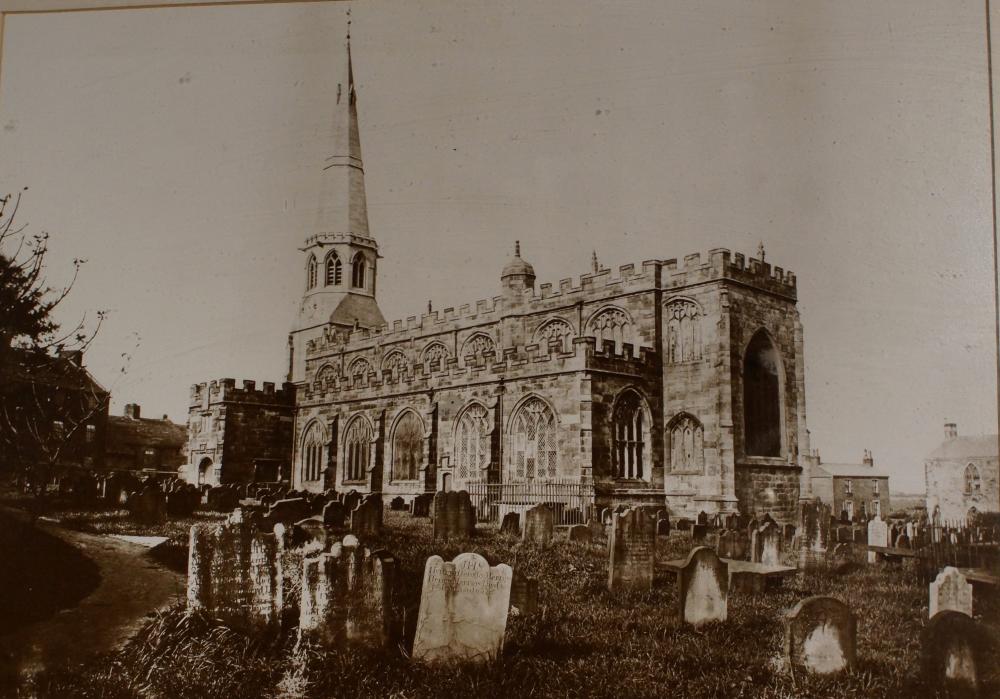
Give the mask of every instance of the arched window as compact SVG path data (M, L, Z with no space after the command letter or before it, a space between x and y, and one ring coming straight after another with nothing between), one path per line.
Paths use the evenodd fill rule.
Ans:
M302 481L309 482L320 480L324 465L323 461L324 449L323 431L321 426L318 422L314 422L307 429L302 441Z
M649 431L648 419L642 399L635 390L627 390L616 403L612 417L612 465L614 476L621 479L648 479L648 467L645 449Z
M622 352L622 343L632 343L632 324L631 319L625 311L617 308L608 308L596 314L590 321L588 325L589 333L597 338L597 349L603 349L603 341L614 341L616 352Z
M367 420L359 416L354 419L349 426L344 436L346 468L344 476L344 481L362 481L366 479L369 463L370 447L372 439L372 428Z
M389 353L384 359L382 364L383 378L395 382L402 380L408 376L408 365L405 356L402 352L397 350Z
M412 411L407 411L399 418L393 431L392 444L392 480L416 480L419 475L419 469L423 462L424 444L424 430L422 420Z
M974 495L980 493L981 489L981 477L978 469L974 464L970 463L966 466L964 475L965 489L965 494L970 495Z
M365 259L362 253L357 253L353 259L352 268L352 286L355 288L365 288L366 264Z
M546 322L535 332L535 341L541 349L547 350L551 344L557 344L560 352L569 352L572 348L572 340L575 334L571 325L566 321L560 318L556 318Z
M680 472L701 473L704 469L704 431L702 425L693 416L682 414L672 420L668 429L671 471Z
M315 383L317 387L321 389L331 385L336 377L336 370L330 365L325 365L316 373Z
M423 352L423 358L429 371L438 371L445 367L445 363L449 356L449 352L445 346L439 342L434 342L426 347Z
M336 285L340 285L342 281L342 264L338 256L335 252L331 252L326 259L325 282L326 286Z
M371 365L364 357L358 357L352 361L348 369L348 373L355 381L364 380L372 370Z
M198 485L209 483L209 472L213 464L212 459L205 456L200 462L198 468Z
M491 454L489 412L484 406L474 403L464 410L457 423L455 434L455 446L454 451L456 466L456 480L462 482L481 478L489 464Z
M510 480L522 481L527 480L551 480L557 478L557 441L555 416L546 403L537 398L531 398L522 404L512 420L510 434L510 448L508 452L508 476Z
M307 265L307 289L311 289L315 287L317 283L317 262L314 255L310 255Z
M684 299L679 299L668 303L665 314L667 345L666 357L669 364L700 360L702 356L701 317L700 309L694 302Z
M752 456L777 457L781 455L780 396L779 368L780 364L778 353L767 334L762 330L756 333L747 347L743 367L743 377L745 441L745 455Z
M477 358L486 356L488 360L495 359L496 350L494 341L487 335L479 333L466 340L463 346L462 357L473 356Z

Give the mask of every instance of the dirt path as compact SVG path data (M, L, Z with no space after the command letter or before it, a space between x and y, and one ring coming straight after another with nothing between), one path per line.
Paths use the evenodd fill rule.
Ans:
M38 521L38 528L78 548L99 567L101 580L97 587L76 606L56 613L53 617L27 625L9 635L0 636L0 647L15 650L21 672L28 673L59 664L74 664L86 659L90 654L110 651L119 647L142 626L147 615L178 600L184 594L185 584L183 576L166 568L154 560L146 547L126 541L68 530L52 523Z

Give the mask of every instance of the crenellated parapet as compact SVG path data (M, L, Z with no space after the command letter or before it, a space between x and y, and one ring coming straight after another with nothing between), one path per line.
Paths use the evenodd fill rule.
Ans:
M683 265L678 265L676 258L663 262L662 284L664 289L674 290L724 278L796 300L796 278L794 274L755 258L747 258L741 253L732 254L728 249L718 248L709 251L707 260L703 260L700 252L683 257Z
M284 383L277 390L275 382L263 382L259 388L254 380L242 380L242 387L237 387L237 380L229 378L191 385L189 405L191 408L225 402L238 402L244 404L253 404L270 405L279 404L293 406L295 402L296 388L293 383Z

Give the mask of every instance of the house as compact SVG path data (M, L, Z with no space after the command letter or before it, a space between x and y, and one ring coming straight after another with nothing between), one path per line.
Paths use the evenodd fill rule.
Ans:
M1000 488L998 484L998 435L959 436L957 424L949 422L944 425L944 441L926 457L924 465L928 516L935 522L950 521L963 521L978 513L1000 511Z
M160 419L142 418L140 405L127 404L122 416L108 416L105 456L105 469L110 470L126 470L133 471L146 470L175 472L186 461L187 432L186 426L174 423L165 415Z
M811 469L812 493L823 502L830 505L834 516L852 521L870 518L876 515L887 517L891 509L890 499L889 476L886 472L876 468L870 451L865 450L862 463L824 463L820 460L818 451L814 451L815 463Z

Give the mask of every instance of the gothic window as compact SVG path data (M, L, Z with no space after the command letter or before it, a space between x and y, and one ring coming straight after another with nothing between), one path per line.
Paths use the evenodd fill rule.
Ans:
M780 396L779 370L780 364L777 351L766 333L762 330L756 333L747 348L743 366L743 402L745 433L745 455L752 456L777 457L781 455Z
M372 370L370 363L364 357L358 357L349 364L348 374L357 381L358 380L363 380Z
M307 265L307 289L311 289L315 287L317 283L317 262L315 256L310 255Z
M445 367L445 363L449 356L447 348L441 343L435 342L428 346L423 353L423 358L428 367L429 371L437 371Z
M362 417L357 417L351 423L347 430L344 438L346 467L344 481L365 481L369 465L370 446L372 439L372 430L367 420Z
M336 376L336 373L333 367L329 365L326 365L317 372L315 380L315 384L317 388L321 389L332 384Z
M466 357L471 355L477 358L483 357L484 355L488 358L495 358L495 344L491 337L481 333L473 336L466 341L463 347L462 356Z
M489 412L484 406L474 403L464 410L456 426L454 451L456 464L456 480L463 482L480 478L490 462L490 435Z
M978 468L973 464L971 463L966 466L964 475L965 487L965 494L970 495L978 494L981 490L981 478Z
M557 478L557 450L556 421L553 413L546 403L537 398L531 398L519 408L513 419L510 434L510 448L508 452L508 476L510 480L520 481L531 480L545 481Z
M382 369L383 371L383 378L387 379L393 382L398 382L408 376L408 365L405 356L402 352L397 350L389 353L383 361Z
M621 479L648 479L648 465L645 450L649 428L648 419L642 399L636 391L628 390L618 400L612 416L612 465L614 476Z
M354 258L352 265L352 286L355 288L365 288L366 263L362 253L357 253Z
M320 479L323 466L323 459L324 447L322 426L317 422L313 422L307 429L302 441L302 481L316 481Z
M613 341L617 352L621 352L623 343L632 342L632 323L628 314L623 310L616 308L608 308L595 315L588 324L590 334L596 337L598 349L602 349L604 341Z
M547 350L550 344L557 343L560 352L569 352L572 348L572 340L575 334L572 327L567 321L558 318L549 321L542 325L535 333L535 342L543 349Z
M325 282L326 286L336 285L340 285L342 281L342 264L339 258L335 252L331 252L326 259Z
M665 317L667 342L667 360L670 364L698 360L702 359L701 313L698 305L691 301L681 299L672 302L667 305Z
M704 468L704 431L702 425L690 415L682 414L672 421L668 432L670 445L670 458L671 470L675 472L702 472Z
M419 472L419 467L423 463L424 431L422 421L413 411L408 411L397 421L392 438L392 480L417 480Z

